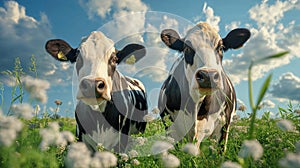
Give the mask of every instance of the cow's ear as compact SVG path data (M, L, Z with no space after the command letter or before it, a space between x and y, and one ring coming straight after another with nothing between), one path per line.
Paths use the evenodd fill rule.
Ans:
M245 42L249 39L251 34L249 30L244 28L237 28L228 33L228 34L225 38L221 39L223 40L224 49L222 50L227 51L229 49L236 49L242 47Z
M78 56L78 51L77 49L73 49L68 43L63 40L59 39L48 40L45 46L46 51L52 56L56 59L60 61L70 61L71 63L76 62L77 54Z
M135 60L132 62L136 62L138 61L146 55L146 50L144 46L143 45L135 44L129 44L126 46L121 50L117 51L116 55L118 59L117 62L118 64L122 62L123 61L130 63L132 63L131 59L132 60Z
M179 51L183 51L184 43L177 32L175 30L171 29L166 29L161 32L161 39L169 48Z

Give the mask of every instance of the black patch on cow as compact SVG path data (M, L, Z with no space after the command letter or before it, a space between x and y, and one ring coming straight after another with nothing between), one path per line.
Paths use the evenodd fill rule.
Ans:
M75 110L75 117L77 125L76 126L76 137L77 137L79 142L83 141L82 140L82 134L85 134L86 133L80 122L79 118L78 120L77 112Z
M179 86L177 82L174 77L170 76L169 76L167 80L166 80L164 84L165 88L166 103L167 108L171 111L180 110L181 102L181 95Z
M192 45L190 41L186 41L185 44L184 50L184 54L185 62L190 65L192 66L194 62L195 52L195 50L194 50Z

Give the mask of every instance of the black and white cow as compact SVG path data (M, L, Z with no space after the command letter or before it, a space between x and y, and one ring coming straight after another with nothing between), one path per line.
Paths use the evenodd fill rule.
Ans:
M145 89L142 83L136 79L124 76L116 69L116 66L130 56L134 55L137 60L143 57L146 51L144 46L136 44L130 44L119 51L115 49L113 41L105 36L102 32L92 32L89 36L83 39L79 47L74 49L65 41L58 39L49 40L46 44L45 48L54 58L60 61L65 61L76 62L76 69L78 80L78 84L77 103L75 115L77 124L76 134L79 140L85 140L86 134L93 138L96 142L100 143L107 148L113 149L117 152L126 149L127 142L130 134L144 131L146 124L142 119L147 113L147 103Z
M161 88L158 105L163 119L168 114L173 123L167 129L171 137L177 140L181 140L186 137L190 142L196 140L198 148L203 138L210 137L217 139L225 152L229 128L231 121L236 109L236 97L234 88L230 80L224 71L222 64L223 52L229 49L236 49L243 46L250 36L249 30L240 28L231 31L223 40L219 35L216 30L206 23L200 22L188 31L185 37L181 38L175 30L169 29L163 30L161 34L161 40L170 48L182 52L182 56L174 64L171 69L168 77Z

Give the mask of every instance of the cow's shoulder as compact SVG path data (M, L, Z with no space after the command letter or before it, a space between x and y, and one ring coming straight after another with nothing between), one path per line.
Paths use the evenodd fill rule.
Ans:
M131 77L125 76L124 76L126 80L127 81L130 88L130 89L135 90L140 90L145 93L146 93L146 91L145 87L141 81L137 79Z

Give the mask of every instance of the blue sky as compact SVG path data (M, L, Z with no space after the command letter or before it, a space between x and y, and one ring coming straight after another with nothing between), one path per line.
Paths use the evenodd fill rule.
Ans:
M256 93L267 75L273 72L273 77L270 89L266 96L264 109L276 113L278 106L285 107L290 100L298 106L300 99L300 44L299 40L300 36L300 2L296 0L276 1L259 1L249 0L242 3L238 0L229 0L225 2L192 0L183 1L175 0L153 1L127 0L123 1L111 0L73 0L63 1L59 0L45 1L33 1L22 0L18 1L0 1L0 47L0 71L13 69L14 58L19 57L26 72L30 62L30 56L35 55L37 62L38 77L49 81L51 85L47 91L48 97L48 102L40 105L46 108L55 107L54 101L59 98L63 103L61 108L62 116L67 109L71 117L74 110L73 105L72 87L73 65L66 63L61 63L52 59L44 50L44 45L47 40L53 38L60 38L69 42L73 47L77 47L83 37L96 30L100 30L117 39L119 35L140 31L141 28L154 33L134 36L118 41L116 45L121 48L127 42L138 42L143 43L149 47L149 51L157 54L151 58L147 58L138 65L130 67L125 65L119 67L121 72L141 79L147 87L151 107L156 105L156 95L167 72L178 53L169 50L157 39L162 28L172 28L177 29L183 37L185 28L200 21L206 21L212 24L224 38L230 30L237 27L245 27L251 30L253 36L244 47L238 50L225 53L223 65L235 85L238 98L249 107L247 79L247 69L250 61L282 51L290 51L290 54L283 58L266 62L253 68L254 89ZM11 91L7 84L7 80L2 77L2 81L5 85L3 111L5 112L9 106L11 98ZM110 29L105 28L113 21L123 16L129 23L134 23L133 27L117 26ZM149 14L139 13L149 11L156 11ZM161 20L154 23L155 17ZM152 70L150 66L154 65L156 69ZM150 67L144 69L141 67Z

